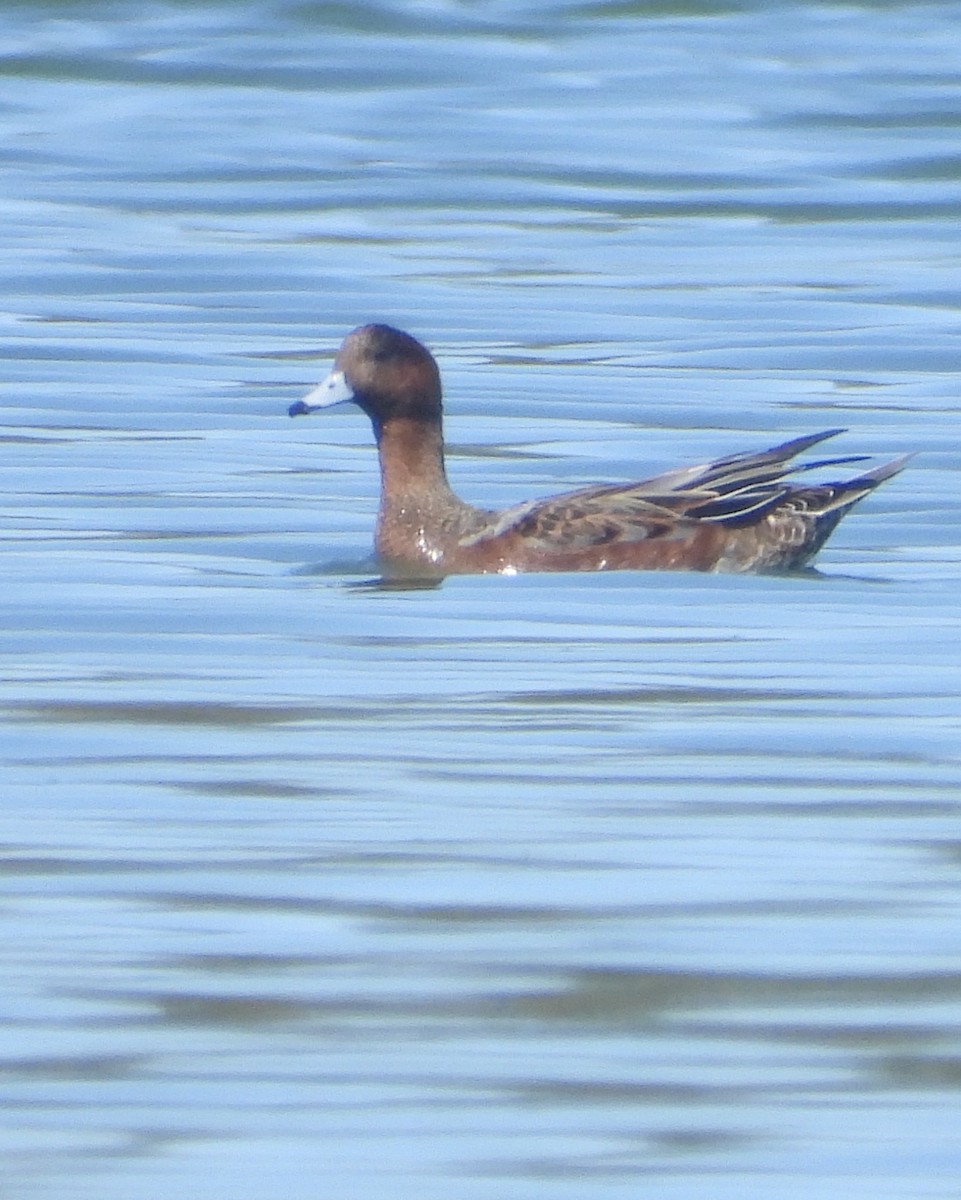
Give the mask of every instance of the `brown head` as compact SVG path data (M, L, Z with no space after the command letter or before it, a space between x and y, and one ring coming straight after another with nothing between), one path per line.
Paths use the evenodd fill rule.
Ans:
M343 341L328 377L303 399L292 405L289 411L291 416L307 414L317 409L348 401L354 402L368 414L378 434L391 421L400 419L435 424L441 421L441 385L438 367L430 352L412 336L387 325L371 324L354 329Z

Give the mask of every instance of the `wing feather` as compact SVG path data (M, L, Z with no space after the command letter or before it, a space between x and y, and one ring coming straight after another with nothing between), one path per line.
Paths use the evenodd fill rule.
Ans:
M798 487L784 481L792 474L862 461L865 455L830 458L796 466L790 461L797 455L844 430L836 429L797 438L764 451L734 454L708 463L669 471L632 485L615 484L584 488L544 500L529 501L492 515L491 519L460 539L463 547L515 532L529 543L570 550L659 538L688 538L702 523L720 523L734 526L759 520L765 513L785 506L796 513L823 514L852 504L903 466L903 461L886 464L844 483Z

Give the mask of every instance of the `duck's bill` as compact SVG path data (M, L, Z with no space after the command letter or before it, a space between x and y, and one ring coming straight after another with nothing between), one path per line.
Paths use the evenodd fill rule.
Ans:
M320 384L300 400L289 407L289 416L307 415L315 410L329 407L342 403L354 401L355 397L342 371L333 371Z

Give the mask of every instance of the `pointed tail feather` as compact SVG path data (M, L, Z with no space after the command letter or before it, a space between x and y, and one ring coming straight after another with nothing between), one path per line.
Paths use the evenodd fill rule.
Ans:
M876 486L902 471L909 461L915 457L915 453L909 453L875 467L848 482L852 484L859 484L863 482L868 482Z
M879 465L849 480L824 486L830 494L827 502L812 509L819 517L839 509L846 510L863 498L885 481L900 473L914 455L908 454Z

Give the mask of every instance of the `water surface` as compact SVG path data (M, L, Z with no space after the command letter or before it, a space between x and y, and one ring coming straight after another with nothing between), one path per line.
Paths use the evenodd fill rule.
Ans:
M961 18L952 4L462 2L159 4L11 4L0 20L2 356L3 913L0 1056L4 1198L294 1200L323 1197L634 1198L950 1197L957 1194L961 984L958 415ZM348 409L288 423L285 408L322 374L346 329L373 318L407 327L436 350L446 379L451 477L465 498L492 506L844 425L838 453L919 454L908 471L858 507L807 576L750 579L638 574L451 579L431 589L381 589L369 553L377 474L366 421Z

